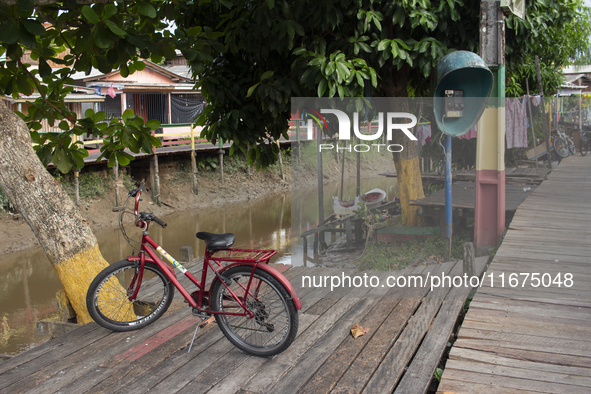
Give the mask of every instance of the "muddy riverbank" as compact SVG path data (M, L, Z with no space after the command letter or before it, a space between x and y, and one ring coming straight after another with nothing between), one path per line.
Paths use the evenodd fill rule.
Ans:
M171 160L160 165L162 207L152 203L147 192L145 201L149 203L141 208L162 216L185 210L199 210L263 198L274 195L289 192L292 186L292 168L288 157L284 157L284 179L281 178L277 164L266 171L247 170L243 163L227 167L224 173L224 180L222 184L219 171L215 169L201 171L198 179L199 191L198 195L193 194L191 176L186 172L187 160ZM37 246L38 242L29 226L19 213L0 213L0 255L10 253ZM97 196L82 200L79 207L94 231L113 229L117 227L118 213L111 211L116 206L114 186L101 197ZM376 177L380 171L392 171L394 167L391 158L379 157L361 164L362 177ZM294 171L298 187L312 186L316 184L316 174L296 166ZM325 183L337 181L341 178L341 167L329 162L324 165L324 179ZM354 163L348 163L345 169L346 177L354 176L355 170ZM146 176L140 172L132 173L133 181L138 182ZM106 168L99 171L104 177L110 177L111 173ZM125 186L120 182L120 192L123 197L126 192ZM88 167L87 171L96 171L96 168Z

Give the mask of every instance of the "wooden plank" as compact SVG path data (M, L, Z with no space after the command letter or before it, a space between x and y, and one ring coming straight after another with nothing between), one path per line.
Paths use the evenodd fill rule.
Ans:
M521 390L498 386L493 384L488 385L469 382L462 380L456 380L449 378L444 374L447 378L441 382L437 390L437 394L483 393L508 394L529 394L537 392L530 389L525 390Z
M573 331L576 333L591 335L591 326L583 326L579 323L583 320L567 320L553 317L549 317L530 314L512 313L475 308L470 308L469 313L465 318L466 322L474 321L475 322L489 322L503 324L517 324L523 327L533 326L538 327L543 327L549 330L557 330Z
M530 344L523 344L515 342L498 341L494 341L475 339L463 339L455 342L453 346L491 352L499 355L516 357L517 358L540 362L591 368L591 358L587 355L580 355L566 354L559 350L558 352L553 349L542 346Z
M147 355L133 362L126 360L113 358L88 372L62 388L63 392L70 394L83 393L90 390L94 393L113 393L122 388L127 389L133 386L138 381L150 378L151 374L145 374L148 370L177 352L186 353L186 348L192 337L194 330L188 329L163 345L157 348ZM210 345L221 338L221 334L215 322L199 330L192 353L201 347Z
M486 352L468 349L453 347L450 352L449 358L453 360L462 361L469 361L477 363L482 363L519 368L526 370L532 371L532 374L539 372L543 373L548 372L569 375L591 377L591 369L585 368L529 361L510 357L506 357L500 356Z
M433 376L447 346L459 315L462 311L464 307L465 301L472 290L471 288L460 287L451 289L443 302L442 306L427 333L412 361L394 392L404 394L402 393L426 392L429 386ZM475 260L474 275L480 276L484 270L488 259L489 258L479 258Z
M32 393L42 393L58 391L64 386L87 372L88 367L99 365L103 362L110 359L135 344L129 340L130 334L126 332L112 332L103 328L104 335L97 335L87 342L80 342L76 351L62 357L31 374L31 366L27 365L29 374L25 379L16 383L12 386L20 391L28 391ZM151 325L152 329L157 331L164 330L170 325L186 316L186 311L177 311L166 318L161 318ZM151 336L153 331L149 330L142 330L133 334L135 341L142 341Z
M250 380L243 388L249 391L258 392L264 391L272 385L298 361L302 355L318 341L332 326L337 320L359 301L359 300L343 298L336 303L317 319L301 336L296 339L288 349L274 358L274 363L269 365L264 371L261 371Z
M363 298L356 304L332 326L329 331L306 352L302 356L298 361L298 363L285 374L271 387L267 387L264 391L267 392L284 393L297 391L315 373L317 369L345 339L349 338L351 327L370 311L378 301L378 299Z
M487 366L489 365L474 363L468 363L451 360L447 363L444 375L446 374L452 379L490 385L494 384L499 386L523 390L533 390L537 392L548 393L557 393L588 394L588 388L565 383L560 383L537 380L541 376L529 374L529 377L518 377L506 376L506 374L517 375L522 371L505 367ZM468 371L461 369L468 367L478 372Z
M511 343L515 342L521 344L534 345L546 348L548 352L585 356L591 356L591 342L584 342L576 340L552 338L521 334L515 332L510 334L502 332L498 332L489 330L479 330L462 327L458 335L458 339L481 339L493 341Z
M450 339L454 327L459 314L463 307L467 293L463 292L464 297L460 294L462 289L458 288L451 291L457 294L452 298L444 300L443 304L414 358L394 392L395 393L422 393L427 391L433 375Z
M221 394L238 392L244 383L246 382L259 372L263 368L267 365L273 363L273 358L250 357L247 361L242 364L239 368L234 370L231 375L227 376L214 386L207 392L210 394ZM303 314L300 317L300 328L298 332L298 336L308 328L319 316Z
M358 323L369 330L366 334L356 339L349 335L345 339L341 344L329 357L300 391L300 394L310 393L313 394L330 392L368 342L373 338L377 331L384 321L396 306L400 300L391 298L382 300L374 306L370 312Z
M0 375L11 369L27 364L36 358L40 357L50 352L56 352L61 347L66 344L77 344L80 338L88 334L90 332L101 328L95 324L88 324L79 327L79 328L64 335L41 344L29 350L0 363Z
M511 302L503 302L503 300L493 300L488 297L480 297L478 298L474 298L471 305L485 309L489 309L501 311L525 313L558 317L562 318L589 319L590 315L589 311L585 310L580 310L575 307L537 303L525 301L511 300Z

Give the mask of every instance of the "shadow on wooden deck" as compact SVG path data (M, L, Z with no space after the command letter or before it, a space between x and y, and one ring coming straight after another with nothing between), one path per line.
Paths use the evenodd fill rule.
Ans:
M426 265L395 272L387 272L295 267L284 273L296 287L303 303L297 339L285 352L269 359L252 357L233 347L214 323L200 330L192 351L187 352L197 320L182 301L177 300L162 318L142 330L123 333L115 333L91 323L52 340L0 364L0 392L51 393L55 392L74 393L138 393L148 391L163 393L362 393L424 393L430 384L434 372L447 347L454 327L471 289L464 287L438 287L431 290L431 278L442 274L462 276L462 261L442 264ZM342 279L343 275L352 277L352 286L335 288L310 286L307 277L311 280L334 276ZM388 287L386 280L391 276L425 280L425 287ZM367 334L354 340L350 333L351 327L357 323L370 329ZM380 280L377 286L356 286L365 274L369 285L371 275ZM481 273L484 269L487 258L478 258L474 272Z

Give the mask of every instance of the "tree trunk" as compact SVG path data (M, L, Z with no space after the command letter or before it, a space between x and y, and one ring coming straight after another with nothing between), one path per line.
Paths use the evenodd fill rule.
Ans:
M86 292L92 280L107 264L99 251L96 239L87 221L81 215L79 210L62 188L58 181L50 175L38 158L32 147L32 141L25 123L4 104L0 102L0 187L7 195L12 203L30 226L53 266L77 315L78 323L85 324L92 321L86 309Z
M394 132L392 135L392 143L404 146L403 152L393 153L393 158L397 175L399 194L402 213L402 224L405 226L418 226L422 225L422 218L418 213L418 207L409 205L411 200L419 199L424 197L418 150L415 142L410 140L401 132ZM408 77L410 72L410 67L406 65L396 72L392 67L385 67L386 71L382 77L384 87L383 92L386 97L408 97L407 86ZM406 108L397 108L396 110L402 112L409 112L408 101L405 101ZM404 120L401 122L406 122L409 120Z

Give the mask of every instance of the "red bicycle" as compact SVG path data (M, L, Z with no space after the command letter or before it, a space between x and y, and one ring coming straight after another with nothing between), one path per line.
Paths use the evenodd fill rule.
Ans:
M171 304L175 286L192 308L192 313L201 319L196 329L189 352L201 323L213 315L224 335L238 348L255 356L268 357L280 353L290 346L296 336L298 327L298 312L301 308L301 303L293 286L279 271L268 265L269 259L277 253L273 250L232 249L236 237L232 233L218 234L199 232L195 235L206 242L206 249L200 281L196 278L154 241L149 236L148 228L152 220L164 228L168 225L152 213L138 212L140 198L144 185L143 181L140 186L129 193L119 217L120 228L126 240L135 250L132 256L111 265L100 272L90 285L86 301L90 316L100 325L114 331L128 331L142 328L152 323L162 316ZM125 214L134 214L134 224L142 230L141 243L128 237L123 224ZM190 294L177 279L173 268L158 257L155 250L186 276L198 289ZM135 198L135 207L133 213L125 209L131 198ZM209 268L213 271L214 277L207 290L206 285Z

